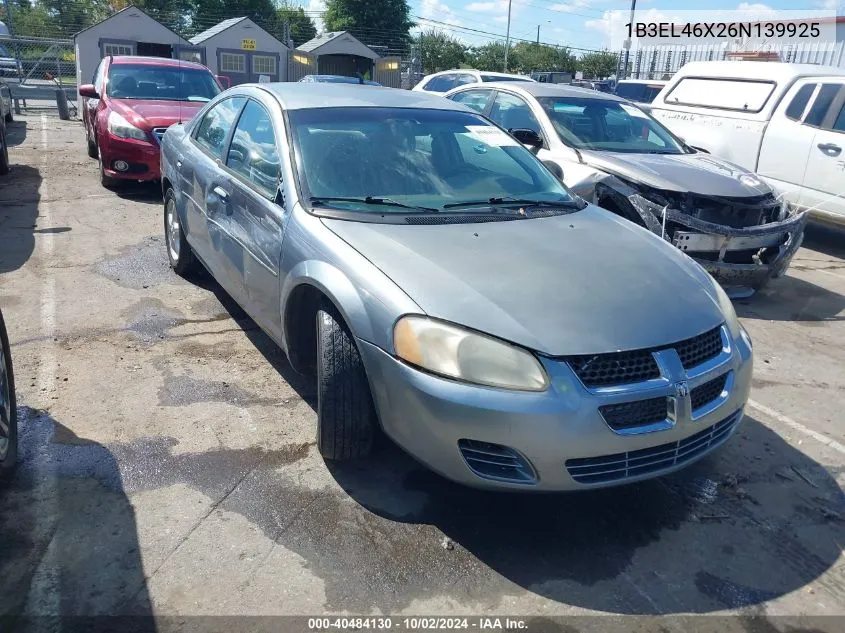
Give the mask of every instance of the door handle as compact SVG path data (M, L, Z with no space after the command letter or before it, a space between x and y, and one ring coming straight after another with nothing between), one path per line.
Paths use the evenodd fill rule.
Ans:
M177 160L175 164L176 164L177 169L182 167L182 162L181 160Z
M223 203L228 202L229 195L221 186L215 186L212 191Z
M823 152L829 155L833 156L837 156L842 152L841 148L837 145L833 143L826 143L824 144L818 144L818 148Z

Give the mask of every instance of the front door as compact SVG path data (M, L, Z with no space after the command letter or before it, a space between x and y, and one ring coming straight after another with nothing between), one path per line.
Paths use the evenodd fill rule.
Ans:
M231 188L223 174L222 166L231 133L245 100L241 97L233 97L219 102L208 111L195 129L190 154L185 156L182 167L192 174L192 185L185 189L185 220L190 244L212 274L225 289L237 297L237 285L232 282L236 277L228 265L224 266L218 261L217 250L231 251L235 247L229 238L232 210L230 194Z
M845 217L845 146L845 82L842 82L837 96L832 99L827 111L814 135L810 149L805 172L801 201L802 206L824 213ZM825 84L831 83L825 80Z
M278 339L281 335L279 270L284 222L286 218L285 209L277 203L280 173L278 141L270 115L267 110L255 100L249 100L243 110L234 131L226 162L232 188L231 206L235 223L236 238L243 251L242 283L245 288L248 302L243 305L258 324Z

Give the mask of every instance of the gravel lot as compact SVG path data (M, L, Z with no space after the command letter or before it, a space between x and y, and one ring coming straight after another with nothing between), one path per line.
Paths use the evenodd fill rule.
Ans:
M676 476L613 490L568 495L516 496L463 489L428 473L396 450L386 448L375 461L357 466L328 467L315 450L314 385L296 375L268 338L207 276L188 283L169 271L163 243L161 202L155 186L129 186L114 194L100 187L95 161L86 157L82 125L33 115L9 125L13 174L0 180L0 302L10 329L21 417L21 464L0 497L0 613L208 615L271 614L504 614L542 616L590 614L736 614L765 617L757 631L783 630L779 615L845 615L845 501L841 491L845 461L845 240L835 233L813 230L786 277L736 307L755 342L756 361L753 397L738 433L723 449ZM840 631L843 619L813 627Z

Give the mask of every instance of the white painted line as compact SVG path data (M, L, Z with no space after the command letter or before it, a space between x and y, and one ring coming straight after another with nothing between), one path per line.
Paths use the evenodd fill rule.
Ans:
M840 274L829 270L818 269L806 268L805 271L812 271L822 273L831 276L833 276L839 279L845 279L845 275Z
M32 616L59 615L62 584L60 554L61 536L56 543L57 522L60 516L55 464L51 463L48 450L42 446L33 455L36 485L39 489L39 502L36 506L35 516L41 532L54 535L31 579L24 612ZM35 398L42 402L42 408L46 408L51 392L56 386L57 359L52 339L55 333L56 299L55 278L50 272L54 250L54 235L50 233L38 234L36 245L42 283L40 291L40 323L41 335L48 338L39 358ZM46 176L49 159L48 149L47 118L41 114L41 153L40 170L44 189L50 181ZM49 201L41 199L38 206L40 223L47 228L52 227L51 206Z
M842 444L824 435L813 430L785 415L753 400L749 399L747 405L753 408L797 431L804 434L833 449L845 455L845 445Z

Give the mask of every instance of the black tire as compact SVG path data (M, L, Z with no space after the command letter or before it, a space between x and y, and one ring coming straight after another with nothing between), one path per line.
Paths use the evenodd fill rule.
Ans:
M86 127L87 146L87 150L89 157L97 159L99 155L98 148L95 141L94 142Z
M164 227L165 245L171 268L182 277L195 272L198 267L196 259L186 238L175 207L175 192L169 187L164 196ZM178 229L171 232L169 206L173 205L172 213L174 214ZM174 249L170 240L178 240Z
M6 134L5 125L0 125L0 175L8 174L10 170L10 165L8 151L8 146L6 140Z
M328 305L317 311L317 388L318 408L317 446L322 456L327 460L343 460L363 458L371 454L378 426L369 384L364 366L353 337L334 308Z
M5 118L5 122L9 123L13 122L13 113L11 109L6 113Z
M3 478L11 472L17 460L17 415L14 380L10 352L10 348L2 312L0 312L0 422L9 427L7 435L8 443L6 449L0 448L0 478ZM8 397L8 408L4 405Z
M100 178L102 186L108 189L114 189L119 185L119 180L110 177L106 175L103 164L102 159L102 154L97 147L98 166L100 174Z

